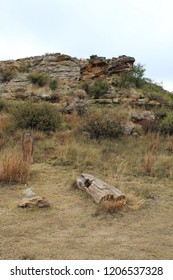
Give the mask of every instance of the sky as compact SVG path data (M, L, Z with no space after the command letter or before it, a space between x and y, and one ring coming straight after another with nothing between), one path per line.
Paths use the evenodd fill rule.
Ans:
M4 0L0 0L0 60L16 59L49 53L61 53L80 58L88 58L92 55L104 56L108 58L126 55L134 57L137 63L142 64L146 70L145 76L162 85L166 89L173 92L173 75L172 71L173 63L173 18L172 14L173 0Z

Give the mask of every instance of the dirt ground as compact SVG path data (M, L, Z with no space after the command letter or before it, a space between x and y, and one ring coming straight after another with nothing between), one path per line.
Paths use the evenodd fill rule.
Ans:
M76 174L70 167L64 166L52 166L48 164L34 164L32 168L32 176L28 184L38 195L45 196L51 204L51 207L46 209L24 209L17 207L17 203L23 198L23 191L27 186L16 185L11 187L7 186L0 186L0 259L62 259L66 260L77 259L86 260L99 259L97 260L122 259L173 259L173 187L170 182L165 179L162 182L155 179L145 179L142 183L135 179L124 182L132 189L134 184L145 190L150 187L152 195L147 197L143 206L139 209L135 210L125 209L111 214L98 212L98 207L93 200L80 190L75 189L70 186L72 179Z

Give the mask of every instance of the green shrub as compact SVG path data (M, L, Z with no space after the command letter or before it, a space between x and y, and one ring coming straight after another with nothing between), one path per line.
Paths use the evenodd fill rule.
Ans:
M89 81L83 81L85 82L81 82L79 85L79 89L85 90L85 91L88 95L89 93L90 84Z
M13 122L14 120L14 125L19 128L32 129L44 131L54 131L61 126L61 119L60 114L54 106L48 103L45 103L35 104L31 102L27 102L25 103L20 104L15 108L13 108L12 112Z
M58 85L58 83L56 79L52 79L51 81L50 79L49 85L50 89L54 91L57 89Z
M5 99L4 101L1 97L0 99L0 111L1 111L6 108L6 104Z
M5 82L4 83L8 82L16 75L16 71L14 70L7 69L9 70L0 70L0 78L1 82Z
M35 84L41 87L43 87L47 84L49 80L49 76L45 73L39 72L32 72L29 76L28 74L28 79L30 80L32 84Z
M31 66L30 62L29 61L27 62L23 62L21 63L19 68L18 71L22 73L28 73Z
M89 133L90 137L95 139L98 140L105 138L118 138L122 136L123 134L123 124L124 118L125 118L123 114L121 114L119 110L111 109L99 109L93 110L95 109L91 109L85 114L84 121L82 124L81 129L85 132Z
M95 97L93 98L98 98L102 97L108 92L109 86L108 82L104 80L98 79L93 83L93 84L88 86L87 91L89 95Z
M160 128L161 133L166 134L173 135L173 113L169 112L166 117L161 120L159 126L159 130Z
M133 70L129 72L120 74L119 78L115 80L115 86L118 86L122 88L127 88L131 87L142 88L146 82L146 78L145 80L144 75L145 70L143 66L144 65L138 64L136 65L134 65Z

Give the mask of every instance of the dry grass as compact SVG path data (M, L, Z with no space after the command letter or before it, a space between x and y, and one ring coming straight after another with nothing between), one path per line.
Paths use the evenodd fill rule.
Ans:
M173 153L173 136L169 136L167 139L166 144L166 150L171 153Z
M2 157L2 159L0 171L0 181L7 183L27 183L28 179L29 172L29 168L30 166L28 162L24 161L23 160L22 156L18 152L14 150L15 151L5 151Z
M31 176L29 176L29 169L25 169L19 153L8 148L1 159L1 178L7 178L6 188L0 187L0 221L1 225L0 242L0 259L108 259L173 259L172 244L173 240L172 233L173 224L172 220L173 210L172 199L173 195L172 180L172 155L167 149L168 142L157 135L151 134L135 138L126 136L120 140L106 140L98 142L75 133L78 121L72 116L67 126L72 126L72 133L67 130L48 135L34 132L35 142L35 160L31 168ZM125 195L127 199L127 203L123 208L121 202L106 201L102 206L97 205L90 196L77 188L71 186L75 179L82 172L89 173L119 188ZM44 196L50 203L51 207L47 209L21 209L17 207L18 201L22 199L24 186L20 184L25 182L28 184L37 195ZM15 141L19 143L20 137L16 136ZM9 185L13 181L18 181L13 186ZM25 179L20 175L25 174Z
M159 151L160 141L160 135L158 134L148 134L148 151L145 153L144 158L144 170L147 175L152 176L156 176L155 165L158 155Z
M33 131L33 140L36 141L43 141L45 139L45 135L44 132L40 131Z
M7 114L1 114L0 117L0 131L2 131L8 127L9 123L9 115Z
M154 176L156 175L155 170L155 164L156 156L152 153L154 152L149 152L145 154L144 157L144 168L145 174L150 176Z
M141 208L144 204L145 202L144 198L141 197L136 195L137 194L132 193L128 193L127 198L127 205L129 209L133 210L137 210Z
M126 201L124 200L104 200L106 201L102 202L101 206L99 207L99 211L97 212L98 214L101 213L99 214L104 213L109 213L111 214L121 210L126 204Z
M112 213L108 212L97 212L98 207L89 196L80 190L76 189L70 187L72 177L77 176L78 171L73 170L73 174L70 166L59 166L53 167L48 164L33 164L31 173L35 174L28 183L36 193L46 197L51 204L50 209L23 209L17 208L17 203L23 196L22 188L17 186L13 189L5 188L0 188L0 195L1 199L0 206L1 237L0 242L0 258L5 259L105 259L172 259L173 255L172 250L172 214L173 208L170 202L172 191L171 183L158 182L149 177L140 180L135 178L130 181L125 176L126 188L126 193L133 188L133 195L127 194L128 203L126 207ZM144 189L152 184L155 195L155 199L147 199L146 203L142 204L142 197L135 195L136 189ZM163 196L159 195L164 192Z

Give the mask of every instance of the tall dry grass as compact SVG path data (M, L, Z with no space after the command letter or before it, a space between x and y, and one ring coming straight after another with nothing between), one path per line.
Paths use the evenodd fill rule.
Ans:
M1 131L8 127L9 123L9 115L4 113L0 115L0 129Z
M159 151L160 141L160 135L158 134L148 134L148 148L147 146L148 151L145 153L144 158L144 170L147 175L152 176L156 176L155 165L158 155Z
M1 159L0 170L0 181L7 183L27 183L30 169L30 165L29 162L23 160L22 155L21 157L20 153L15 150L11 151L10 150L6 150L3 154Z

